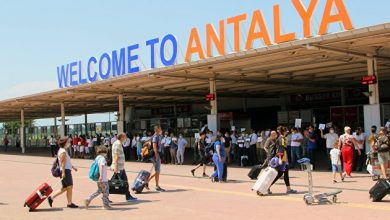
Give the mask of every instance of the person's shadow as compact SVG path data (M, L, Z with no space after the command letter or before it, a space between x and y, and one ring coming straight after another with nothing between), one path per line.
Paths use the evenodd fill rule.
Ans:
M29 212L57 212L65 210L62 208L46 208L44 209L36 209L32 211Z

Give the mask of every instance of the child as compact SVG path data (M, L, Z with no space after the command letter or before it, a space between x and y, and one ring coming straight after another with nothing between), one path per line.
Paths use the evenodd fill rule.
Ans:
M330 157L332 165L333 177L333 183L337 183L336 178L336 174L338 171L341 177L341 180L344 181L344 178L342 174L341 164L340 155L341 157L341 152L337 143L335 143L333 148L330 152Z
M107 163L105 157L107 153L107 148L104 146L98 146L97 149L97 155L98 155L95 160L97 160L99 165L99 178L97 182L98 189L96 192L89 196L89 198L85 200L85 206L87 210L89 206L89 205L93 199L97 197L98 195L102 194L102 199L104 207L105 210L111 209L111 207L109 203L109 187L107 175Z

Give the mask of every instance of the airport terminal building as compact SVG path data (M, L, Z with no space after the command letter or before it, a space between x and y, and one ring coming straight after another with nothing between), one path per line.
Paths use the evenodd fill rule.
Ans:
M341 32L328 34L324 33L313 37L307 36L301 39L280 38L268 43L266 35L248 34L247 47L256 38L262 38L266 46L259 48L244 48L228 54L223 51L221 40L222 32L216 33L214 28L210 29L206 50L199 46L197 31L192 30L186 57L196 54L200 59L179 64L175 63L175 54L161 54L160 59L165 66L143 71L138 71L132 63L137 57L134 52L139 46L133 45L111 54L104 54L98 58L92 57L84 66L88 73L82 78L81 63L75 62L58 68L59 84L60 89L7 100L0 101L0 122L21 121L21 129L1 130L0 135L7 133L17 135L23 148L37 145L37 140L52 134L64 136L68 134L81 133L88 134L125 131L132 132L150 129L152 125L159 123L164 130L170 129L191 138L206 123L211 130L250 129L273 129L278 125L294 126L295 119L302 119L302 127L312 124L326 124L331 122L340 128L346 125L363 127L367 132L372 125L383 126L390 117L390 23L355 29L349 27L348 22L342 21L346 30ZM90 123L86 122L78 125L70 125L66 123L66 116L85 115L104 112L117 112L115 122ZM54 126L29 128L25 126L25 119L56 118L62 119ZM177 43L174 37L168 35L161 39L154 39L147 41L146 45L152 46L168 44L177 50ZM212 44L222 55L210 57L208 44ZM253 12L252 25L259 25L259 13ZM97 71L93 73L91 66L95 66ZM230 19L230 23L234 23L235 19ZM221 21L220 28L225 24Z

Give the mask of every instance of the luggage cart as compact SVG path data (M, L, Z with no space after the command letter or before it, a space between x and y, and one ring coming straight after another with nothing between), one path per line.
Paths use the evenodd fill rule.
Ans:
M366 167L367 165L367 171L371 176L373 181L377 181L381 178L380 177L382 174L381 168L378 162L378 157L377 152L373 152L371 151L366 154L367 156ZM390 162L389 160L388 165L387 174L390 175Z
M332 203L337 203L337 195L341 193L343 191L341 190L337 190L333 192L327 193L323 193L314 195L313 188L312 172L313 168L312 164L310 163L310 159L306 158L301 159L297 162L300 163L303 171L308 173L308 193L304 194L303 200L304 200L307 205L320 204L328 204L334 202ZM331 201L330 202L329 197L333 197Z

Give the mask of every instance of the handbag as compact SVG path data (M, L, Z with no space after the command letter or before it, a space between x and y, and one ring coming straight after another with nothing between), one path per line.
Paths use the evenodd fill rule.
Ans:
M112 176L111 180L108 181L109 185L109 194L118 194L123 195L127 193L129 188L128 182L121 179L120 175L117 173L116 173Z
M51 172L53 177L60 178L62 173L60 169L58 157L54 160L54 161L52 165Z

